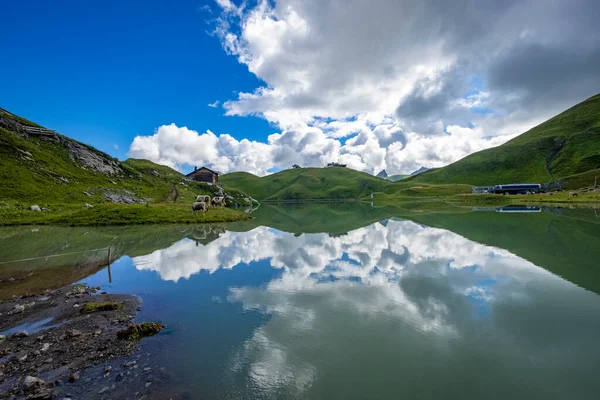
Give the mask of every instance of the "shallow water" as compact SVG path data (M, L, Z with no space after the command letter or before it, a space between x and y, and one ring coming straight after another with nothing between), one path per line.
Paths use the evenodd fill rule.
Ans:
M317 210L321 220L310 219L315 207L265 208L252 223L223 226L140 228L136 231L87 230L96 243L109 236L119 258L112 263L110 278L105 267L79 280L115 293L139 294L144 303L138 321L160 321L168 326L167 333L145 340L141 351L150 352L157 364L167 368L174 378L168 383L193 398L312 398L463 398L583 399L594 398L600 389L600 346L599 252L600 224L592 210L539 209L534 212L503 213L494 210L435 212L429 210L393 211L402 218L390 218L381 210L332 207ZM5 231L4 237L20 237Z

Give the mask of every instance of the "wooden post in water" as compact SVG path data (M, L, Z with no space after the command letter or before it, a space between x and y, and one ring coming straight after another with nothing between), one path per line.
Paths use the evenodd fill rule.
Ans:
M112 283L112 278L110 262L111 260L111 248L109 245L108 250L108 263L107 261L108 267L108 273L109 283Z

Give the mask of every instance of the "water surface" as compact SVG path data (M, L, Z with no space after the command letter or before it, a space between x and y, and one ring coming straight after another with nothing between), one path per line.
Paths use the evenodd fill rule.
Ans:
M254 222L233 225L157 227L122 229L83 229L95 242L113 245L117 259L111 266L111 282L105 267L100 265L79 280L112 292L137 294L145 301L139 321L154 320L167 324L167 333L145 341L141 350L151 352L159 365L167 367L174 378L168 383L197 399L306 398L314 399L333 398L439 398L594 399L600 388L600 348L597 343L600 336L599 255L600 224L593 210L567 210L545 209L516 213L491 210L396 210L394 219L387 210L348 206L265 207ZM64 244L72 234L80 247L86 245L83 231L52 235ZM3 231L4 242L33 235L29 232ZM63 270L58 266L39 266L55 272Z

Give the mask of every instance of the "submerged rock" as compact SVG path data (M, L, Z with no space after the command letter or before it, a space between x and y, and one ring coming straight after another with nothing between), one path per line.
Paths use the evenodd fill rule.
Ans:
M155 335L161 331L165 326L159 323L153 322L148 322L144 323L131 325L124 329L117 332L117 336L122 339L140 339L144 337L151 336Z
M28 337L29 335L29 333L25 330L21 331L20 331L13 334L12 337L17 338L21 338Z
M35 393L37 392L44 387L46 383L42 380L36 377L30 376L26 376L26 377L23 382L23 391L26 393Z

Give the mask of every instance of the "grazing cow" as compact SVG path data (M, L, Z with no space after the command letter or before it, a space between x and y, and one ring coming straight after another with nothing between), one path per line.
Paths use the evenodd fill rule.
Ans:
M207 210L207 206L205 202L196 202L192 204L192 213L197 213L201 210L202 210L204 214Z

